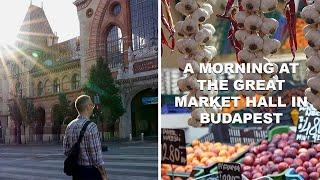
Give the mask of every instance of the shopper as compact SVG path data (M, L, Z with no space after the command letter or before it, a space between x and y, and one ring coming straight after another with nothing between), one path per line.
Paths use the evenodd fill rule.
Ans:
M90 122L84 131L83 137L80 143L80 148L79 153L77 170L72 175L74 180L101 180L107 179L106 176L105 170L103 167L103 163L101 145L99 133L97 126L94 122ZM76 99L75 103L75 107L79 113L78 117L69 123L66 129L64 138L63 143L64 153L67 157L70 152L73 145L77 142L80 135L80 131L86 123L86 122L90 121L89 117L93 114L94 105L90 97L86 95L81 95Z

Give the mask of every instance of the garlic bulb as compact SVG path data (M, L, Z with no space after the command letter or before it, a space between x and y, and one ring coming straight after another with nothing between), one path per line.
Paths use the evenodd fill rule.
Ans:
M193 110L192 114L191 112L191 117L197 120L200 120L202 112L203 113L207 113L205 109L203 108L195 108L195 110Z
M273 18L263 18L261 29L261 32L265 34L273 34L279 26L279 22Z
M194 21L189 15L184 21L183 25L182 26L182 30L183 30L185 34L189 36L198 32L199 31L199 27L197 21Z
M320 71L320 58L317 56L312 56L308 58L306 62L306 64L310 71L317 73L319 73Z
M247 14L245 11L238 11L235 15L235 19L237 23L239 28L244 28L244 23L248 15Z
M310 24L306 25L303 29L304 35L305 35L311 30L316 30L317 29L315 25L313 24Z
M207 49L202 49L204 50L198 50L195 54L195 60L198 62L202 62L202 63L211 61L214 56L213 52Z
M194 39L188 38L190 39L180 39L176 42L176 46L180 53L185 54L190 54L196 51L197 48L197 44Z
M202 125L200 122L200 120L195 119L191 117L191 118L188 119L188 125L194 127L201 127Z
M205 108L206 112L208 113L212 113L216 114L222 112L222 108L221 107L217 108L219 107L207 107L209 108Z
M180 2L176 4L175 9L182 14L186 16L192 13L198 8L198 4L193 0L181 0Z
M200 73L197 75L197 79L200 80L210 80L214 79L214 75L213 74L205 73Z
M204 91L200 90L197 90L196 95L196 96L199 100L199 97L213 97L219 94L218 93L217 91L202 90Z
M262 49L263 47L263 39L257 35L256 34L252 34L246 38L244 42L244 48L245 48L252 52L258 51Z
M191 89L189 85L188 87L186 80L185 79L181 79L177 81L177 84L180 92L183 92L191 90L192 88Z
M318 11L316 11L315 7L313 5L309 5L305 7L304 7L301 13L302 18L304 19L306 23L311 24L319 22L319 17L320 15Z
M211 5L208 3L203 3L201 7L202 8L206 10L209 14L210 15L214 14L213 13L213 10Z
M252 53L247 50L247 49L243 49L239 51L238 56L241 63L247 63L251 61L251 60L256 58L256 56Z
M244 43L245 39L250 35L246 30L239 30L235 32L235 37L239 42Z
M259 30L260 26L261 28L262 23L262 19L258 16L254 14L255 15L251 15L246 18L244 24L244 28L248 31L255 31Z
M190 86L190 89L199 89L200 87L199 82L198 84L197 79L193 74L192 76L188 76L186 79L186 83L189 88Z
M184 36L185 35L184 28L184 21L178 21L175 25L175 29L178 35L180 36Z
M306 32L305 38L307 39L309 46L313 48L318 48L316 47L320 46L320 40L319 42L320 33L318 31L314 30L310 30L310 32L309 30L307 34Z
M278 49L279 49L281 45L280 41L279 41L275 39L271 39L267 37L264 37L263 44L263 52L266 54L272 54L276 53Z
M216 30L215 29L213 25L209 24L204 24L203 23L202 28L210 30L212 34L214 34Z
M213 35L211 30L204 28L200 30L195 36L195 40L198 44L210 42L208 41L212 40L212 37Z
M261 8L262 12L266 13L267 12L269 12L275 10L278 4L278 0L261 0L260 10Z
M310 78L307 82L308 87L312 88L311 89L311 92L315 95L320 96L320 75L317 75L317 76Z
M308 46L304 49L304 53L305 53L307 58L311 57L312 56L316 56L318 54L317 51L312 48L313 47Z
M251 12L255 12L259 10L260 8L260 0L247 0L243 0L242 3L242 5L246 11ZM265 1L263 0L261 0L261 1Z
M196 11L191 14L191 18L199 24L200 24L206 21L210 16L209 11L208 13L205 9L201 8L198 8Z
M308 69L306 70L307 76L308 80L309 79L318 75L319 74Z
M314 0L314 4L313 4L316 11L319 12L320 12L320 1L318 0Z

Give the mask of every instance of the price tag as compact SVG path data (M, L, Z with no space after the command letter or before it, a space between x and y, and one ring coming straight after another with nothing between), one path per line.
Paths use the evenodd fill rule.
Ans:
M186 155L186 148L185 135L184 130L178 129L161 129L161 148L162 156L161 163L170 164L181 165L185 165L187 164Z
M218 163L217 168L218 168L219 178L221 180L241 180L242 178L241 173L242 175L241 169L241 165L237 163Z
M320 142L320 112L315 109L312 104L308 103L308 105L303 107L299 107L299 120L297 125L296 140L299 141L308 141L317 143Z

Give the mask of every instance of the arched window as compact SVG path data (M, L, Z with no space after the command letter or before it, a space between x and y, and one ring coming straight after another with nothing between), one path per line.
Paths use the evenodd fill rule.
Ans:
M116 67L120 65L122 63L123 59L123 42L121 30L120 28L116 26L112 26L107 35L106 46L106 55L107 61L110 67Z
M157 14L158 10L157 4L157 0L130 0L131 26L132 24L132 49L134 50L141 49L148 45L157 45L158 29L158 25Z
M69 90L70 84L69 85L70 81L68 76L64 76L62 79L62 90L65 91Z
M40 96L44 95L44 87L42 82L40 81L37 86L37 91L38 89L37 93L38 91L38 96Z
M45 81L44 88L44 93L47 95L51 93L51 90L52 88L50 80L49 79Z
M55 93L59 93L60 91L60 80L59 79L55 79L53 83L53 92Z
M72 77L71 82L72 90L75 90L79 88L80 86L80 78L79 74L74 74Z

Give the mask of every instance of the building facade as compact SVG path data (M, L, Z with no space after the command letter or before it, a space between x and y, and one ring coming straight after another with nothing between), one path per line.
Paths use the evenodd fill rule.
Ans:
M113 76L120 86L123 104L126 112L116 123L115 137L126 138L130 136L138 136L142 133L148 136L157 135L157 114L158 76L157 71L158 65L157 56L158 52L157 45L157 0L78 0L73 3L77 8L80 25L80 36L58 44L58 36L53 32L42 8L30 5L24 21L21 27L16 46L13 50L4 50L6 55L2 59L1 71L4 75L2 81L0 102L4 107L0 117L3 141L8 142L14 142L17 134L17 128L8 111L8 105L13 98L19 96L29 98L36 108L37 117L32 124L22 126L21 133L26 142L53 141L63 134L57 134L56 128L62 124L56 124L53 120L55 106L59 103L58 94L63 91L67 96L69 101L73 102L77 96L81 94L83 85L87 82L90 69L99 58L103 58L108 64ZM10 69L8 74L6 69Z

